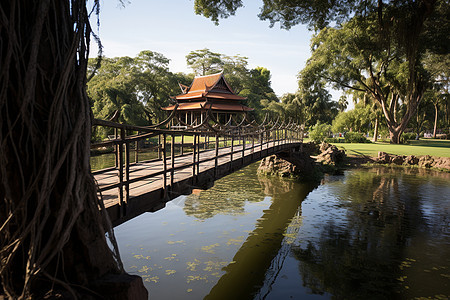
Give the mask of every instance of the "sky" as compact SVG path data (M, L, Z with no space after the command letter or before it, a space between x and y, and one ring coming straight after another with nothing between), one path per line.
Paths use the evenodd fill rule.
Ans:
M294 93L297 89L297 75L304 66L310 55L309 43L312 33L303 25L298 25L287 31L283 29L277 24L271 29L268 22L259 20L258 14L262 5L262 1L249 0L243 1L245 6L239 9L235 16L220 20L220 24L216 26L210 19L194 14L194 0L131 0L123 8L118 0L101 0L100 25L99 34L103 47L104 55L108 57L128 56L133 57L143 50L149 50L161 53L170 60L169 71L189 73L193 71L187 67L185 56L192 51L207 48L214 52L230 56L237 55L248 57L249 68L260 66L269 69L272 76L271 80L272 88L278 96L288 93ZM91 51L91 57L95 56L97 49L93 44ZM91 20L94 25L96 20Z

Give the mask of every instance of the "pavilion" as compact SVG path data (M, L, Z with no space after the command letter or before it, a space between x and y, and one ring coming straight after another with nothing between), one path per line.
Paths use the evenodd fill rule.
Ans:
M225 123L233 116L241 115L254 110L240 103L246 99L234 93L234 92L225 79L222 72L210 75L195 77L190 86L179 84L183 94L172 97L179 104L176 113L179 120L187 124L197 125L202 123L209 110L221 123ZM172 112L176 105L161 108L166 111Z

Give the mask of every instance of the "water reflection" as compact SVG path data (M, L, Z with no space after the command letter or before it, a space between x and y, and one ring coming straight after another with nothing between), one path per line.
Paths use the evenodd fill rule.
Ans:
M416 169L407 171L387 168L348 171L340 176L329 176L317 187L256 175L257 163L216 181L214 188L169 202L166 208L153 214L145 214L116 228L116 232L125 266L128 272L142 276L152 299L312 299L320 298L355 299L398 299L427 297L444 299L450 295L450 234L449 230L450 202L450 185L448 175L434 176Z
M338 299L397 299L420 297L444 298L449 296L450 237L448 229L450 208L450 187L447 181L440 178L417 174L413 176L397 171L382 169L346 172L344 178L332 176L328 177L325 183L307 197L302 206L303 214L303 223L291 252L298 261L298 270L291 272L290 276L297 272L303 286L307 287L310 294L332 296ZM272 292L266 295L268 299L278 297L279 289L273 288Z
M265 195L261 187L257 176L251 176L246 168L244 171L239 171L224 179L216 181L213 188L202 191L198 191L186 197L183 209L186 215L193 216L201 220L212 218L218 214L237 215L245 213L244 205L248 202L259 202L263 200ZM255 170L254 165L250 169Z
M212 289L205 299L251 299L263 284L266 272L273 264L274 259L281 250L285 236L293 235L291 231L286 234L286 229L290 223L298 222L300 214L299 207L301 202L314 187L309 184L301 184L274 178L258 177L261 186L266 193L272 197L272 203L268 209L264 210L264 214L261 218L257 220L256 227L250 234L244 243L233 258L234 263L227 266L225 269L227 273L221 277L217 283Z

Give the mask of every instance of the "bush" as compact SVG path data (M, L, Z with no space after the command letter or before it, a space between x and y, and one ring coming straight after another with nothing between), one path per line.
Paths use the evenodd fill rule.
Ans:
M366 138L363 133L353 132L347 132L344 137L346 143L369 143L371 142L367 139Z
M416 138L416 133L411 132L409 133L403 133L401 137L406 141L409 140L415 140Z
M309 136L313 142L314 141L317 144L322 142L329 137L330 137L331 129L331 125L323 124L322 125L319 121L317 124L313 126L312 130L310 132Z
M332 143L330 144L335 143L339 143L341 142L339 138L326 138L325 141L327 143Z

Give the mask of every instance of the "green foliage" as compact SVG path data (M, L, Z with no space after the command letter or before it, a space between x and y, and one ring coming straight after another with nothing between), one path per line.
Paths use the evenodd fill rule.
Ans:
M337 2L322 0L293 1L289 0L264 1L259 15L260 19L269 21L271 26L278 22L282 28L288 28L300 23L307 24L318 33L312 40L312 55L303 71L299 74L302 98L313 97L313 102L322 103L316 97L324 95L320 92L328 83L332 83L334 87L342 89L351 89L366 93L382 109L392 142L399 143L399 137L416 111L423 95L433 81L442 78L442 74L435 73L424 65L424 58L426 53L449 55L449 37L450 23L448 19L450 8L448 1L441 0L403 1L373 1L351 0ZM218 18L225 18L234 14L237 9L243 5L241 0L195 0L196 13L212 18L217 24ZM437 60L441 66L434 70L444 70L447 74L449 69L442 60Z
M344 137L345 143L370 143L370 141L366 139L366 138L363 133L355 132L347 132Z
M332 144L336 143L340 143L341 141L341 139L337 138L326 138L325 141L327 143L334 143Z
M217 73L221 71L223 68L222 54L212 52L207 48L199 50L191 51L186 57L186 61L188 66L193 69L194 73L201 76Z
M176 76L168 71L168 66L169 60L161 54L146 50L141 52L134 58L127 57L107 58L103 58L101 66L89 82L87 86L87 92L92 102L92 109L95 117L102 119L109 119L113 118L117 121L135 125L147 125L163 117L164 115L160 108L169 104L168 101L170 95L177 92L178 87ZM89 64L90 70L94 68L95 60L90 60Z
M353 110L351 110L344 112L340 112L332 122L332 126L333 132L342 132L355 131L359 132L364 131L369 131L371 123L375 118L375 115L372 115L372 109L371 105L365 105L362 103L358 103Z
M299 88L298 95L302 100L304 112L305 124L307 126L312 126L318 122L327 123L331 123L334 118L338 114L337 103L331 100L331 96L329 92L325 89L325 82L305 82L299 81Z
M331 125L325 124L318 122L312 128L309 134L310 139L316 143L320 143L324 141L331 136Z
M412 132L408 133L403 133L402 136L403 140L407 141L410 140L415 140L416 138L416 133Z

